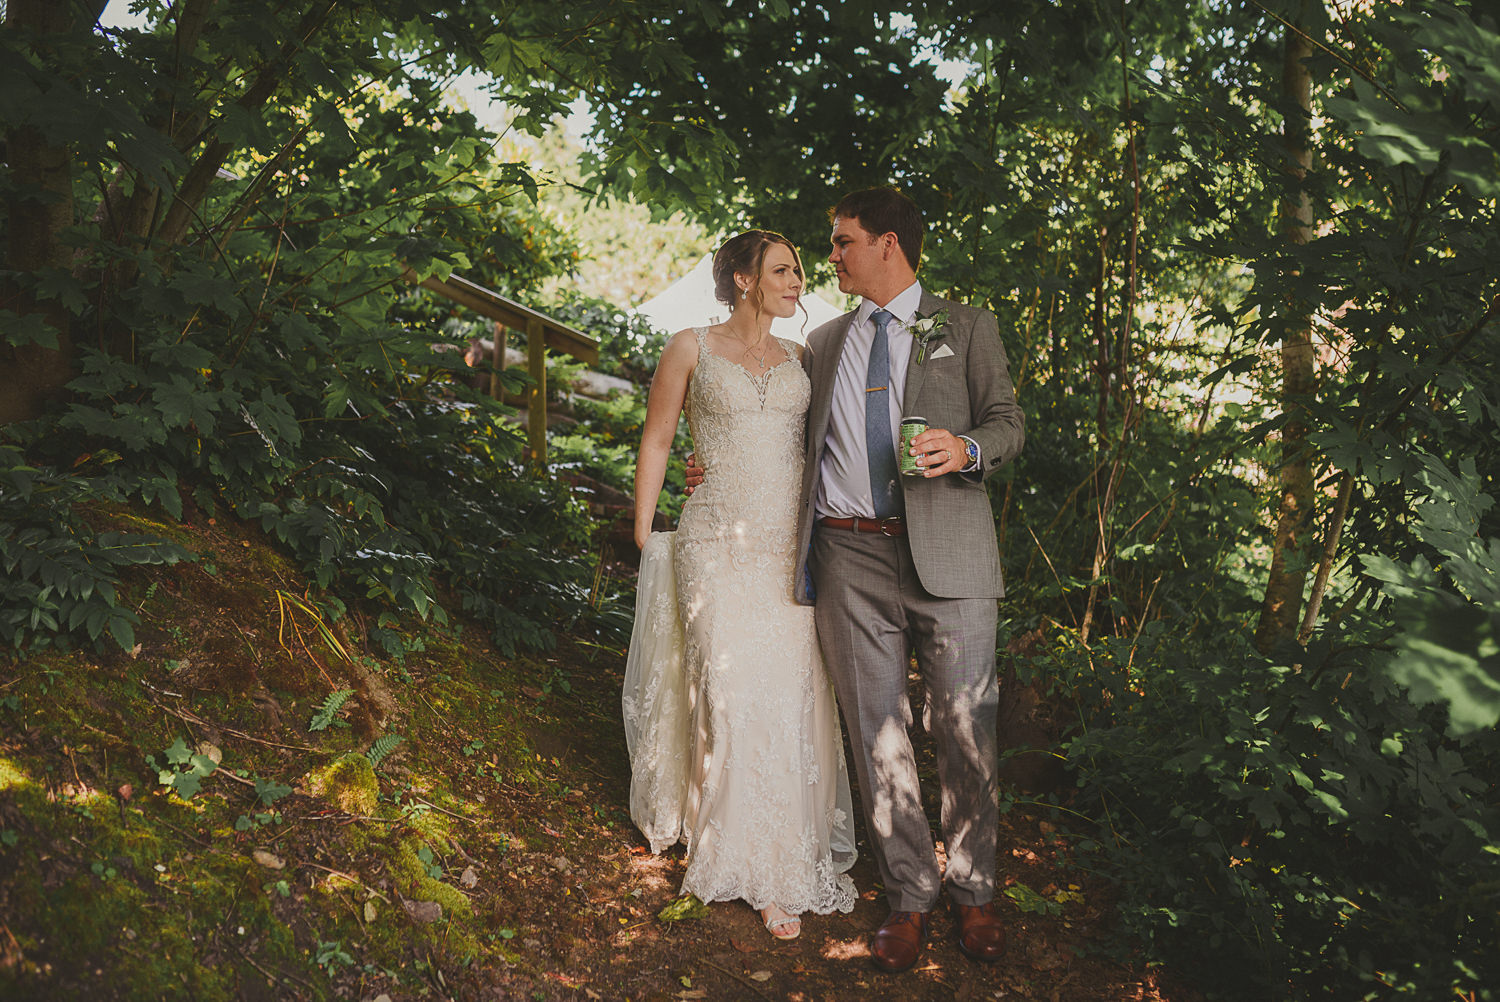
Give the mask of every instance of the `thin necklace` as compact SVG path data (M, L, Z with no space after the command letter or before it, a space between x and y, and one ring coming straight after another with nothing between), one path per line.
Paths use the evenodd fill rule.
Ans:
M758 367L762 370L766 369L766 364L765 360L770 348L770 338L763 338L763 348L757 356L752 349L748 347L746 349L746 354L755 359Z
M736 340L740 340L744 346L742 358L747 356L755 360L759 369L766 370L766 360L771 344L771 338L764 336L757 339L756 344L764 345L758 356L753 349L753 345L747 344L736 335Z

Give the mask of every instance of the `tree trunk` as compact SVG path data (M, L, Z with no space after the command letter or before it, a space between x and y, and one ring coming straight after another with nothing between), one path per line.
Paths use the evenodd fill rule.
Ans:
M1098 247L1095 292L1091 315L1092 334L1096 351L1094 364L1097 382L1097 404L1096 423L1099 437L1101 441L1107 437L1108 409L1112 391L1113 364L1110 356L1112 344L1111 335L1107 328L1107 310L1108 288L1111 277L1110 261L1108 255L1108 226L1102 223L1098 228Z
M146 122L184 155L193 148L208 120L206 110L185 100L196 89L192 58L205 29L214 0L187 0L177 5L171 85L157 91L158 111L146 116ZM103 230L116 243L138 242L148 246L159 218L162 190L121 163L101 200L96 219ZM138 263L129 256L116 260L95 277L106 291L128 287L136 278ZM99 328L100 348L122 358L133 358L133 336L119 324L105 322Z
M1272 562L1255 637L1256 647L1263 652L1296 638L1309 561L1307 553L1312 526L1314 491L1311 457L1308 447L1307 403L1316 391L1311 314L1305 305L1289 299L1281 349L1283 426L1280 455L1279 498ZM1288 169L1295 180L1280 205L1280 227L1289 251L1309 242L1314 236L1310 200L1301 182L1311 164L1309 125L1311 117L1311 77L1305 62L1312 52L1304 31L1305 7L1286 28L1281 91L1286 104L1283 133Z
M0 424L36 417L48 401L59 396L72 375L72 342L69 314L56 299L37 299L31 292L28 277L49 268L69 268L72 251L58 240L58 234L73 223L72 152L65 146L50 144L40 130L24 125L7 132L5 143L13 193L6 199L7 237L4 252L4 270L22 276L20 280L0 280L0 308L25 317L39 317L57 334L55 347L31 343L15 346L0 342ZM48 45L47 37L68 34L78 17L88 12L54 0L10 0L5 9L5 30L34 32L39 49Z
M172 245L184 241L198 210L219 170L236 147L224 139L211 138L179 183L165 212L155 237L164 244ZM234 105L249 116L257 115L284 80L285 71L312 36L322 29L336 1L326 0L315 9L304 14L294 37L284 41L276 57L257 69L257 76Z

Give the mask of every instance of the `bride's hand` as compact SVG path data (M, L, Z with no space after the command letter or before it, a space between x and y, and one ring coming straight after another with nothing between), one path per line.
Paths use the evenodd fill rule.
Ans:
M696 452L690 452L687 457L684 473L686 484L684 493L691 496L697 486L701 486L705 478L703 469L696 464Z

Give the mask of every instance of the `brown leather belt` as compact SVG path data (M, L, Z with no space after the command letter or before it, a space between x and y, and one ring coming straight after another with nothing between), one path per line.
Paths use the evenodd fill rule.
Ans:
M903 518L895 517L880 519L857 517L824 517L817 521L817 526L835 529L841 529L869 533L877 533L888 536L903 536L908 533Z

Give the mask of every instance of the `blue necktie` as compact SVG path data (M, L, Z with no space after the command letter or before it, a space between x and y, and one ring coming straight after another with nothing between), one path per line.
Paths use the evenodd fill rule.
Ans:
M886 518L901 514L901 502L896 451L890 424L889 403L890 365L887 327L894 316L887 311L879 308L870 316L875 325L875 336L871 348L867 373L865 405L865 431L875 518Z

